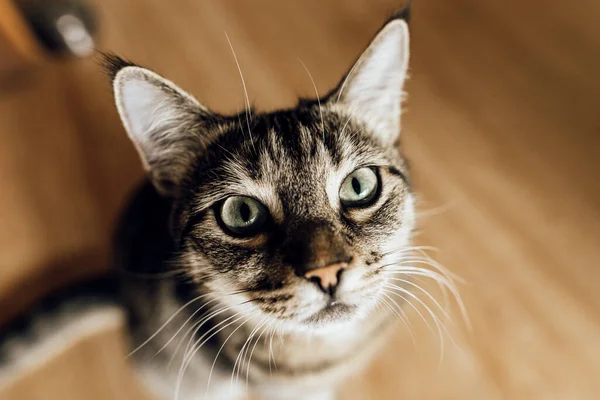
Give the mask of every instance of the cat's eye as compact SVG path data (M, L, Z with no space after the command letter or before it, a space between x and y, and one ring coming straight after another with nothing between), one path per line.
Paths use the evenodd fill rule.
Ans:
M268 219L269 213L265 206L258 201L252 198L243 196L233 196L226 199L221 205L218 214L223 226L231 233L238 236L251 236L258 233Z
M346 177L340 188L339 195L341 203L347 207L363 207L372 203L375 199L377 195L379 187L379 179L374 169L369 167L365 167L356 170Z

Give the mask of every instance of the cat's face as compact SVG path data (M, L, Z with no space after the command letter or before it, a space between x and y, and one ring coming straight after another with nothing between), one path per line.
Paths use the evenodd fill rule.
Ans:
M405 177L405 168L394 147L385 148L372 137L365 125L348 121L348 113L323 106L324 131L317 104L306 108L257 117L251 125L252 138L234 122L206 149L212 156L198 160L186 189L180 223L183 228L184 256L193 274L213 291L224 295L241 289L249 291L229 300L230 305L248 298L263 312L297 325L323 324L369 312L384 281L382 266L390 261L386 254L403 248L407 243L412 224L413 208Z
M296 108L267 114L223 116L213 113L168 81L145 69L112 59L115 69L114 87L121 117L158 191L173 199L173 233L178 244L179 260L192 278L222 304L261 318L280 321L281 327L295 330L336 325L368 314L385 292L386 267L395 261L408 245L414 222L413 200L407 181L407 170L396 144L400 129L400 108L408 58L408 27L402 19L395 19L383 28L349 74L334 91L320 101L301 101Z

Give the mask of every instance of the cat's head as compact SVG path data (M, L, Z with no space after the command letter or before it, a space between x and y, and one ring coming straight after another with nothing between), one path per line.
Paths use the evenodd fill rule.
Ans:
M368 314L385 292L386 268L407 248L414 223L413 199L407 179L407 169L397 145L401 129L401 105L409 55L409 30L405 20L399 17L388 20L350 71L330 94L319 100L301 100L296 108L261 114L243 112L225 117L211 111L171 82L148 70L115 58L110 59L117 106L126 130L138 150L149 177L158 192L173 200L172 233L178 249L179 263L184 265L190 277L222 304L281 322L281 327L294 330L337 325Z

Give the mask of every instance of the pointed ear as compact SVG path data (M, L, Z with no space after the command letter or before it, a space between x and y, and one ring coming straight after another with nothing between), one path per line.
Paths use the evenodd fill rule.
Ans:
M108 71L113 77L113 88L118 111L126 131L138 151L145 169L154 185L161 194L168 196L176 196L196 157L209 140L210 133L218 123L216 115L198 103L198 101L169 81L151 71L115 58L109 61L116 71Z
M378 33L333 94L330 100L344 105L348 107L351 114L366 125L384 144L393 144L400 134L401 105L403 98L403 88L407 75L409 56L409 31L407 22L403 19L404 15L390 20Z

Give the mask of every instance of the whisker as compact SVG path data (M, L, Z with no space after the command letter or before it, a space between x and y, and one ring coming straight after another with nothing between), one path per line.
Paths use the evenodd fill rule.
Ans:
M247 336L244 342L237 355L231 372L230 381L230 393L232 392L233 388L233 382L234 374L236 377L236 384L237 384L239 372L238 363L241 363L241 358L244 351L247 345L248 341L252 334L251 332L251 334ZM236 374L236 369L238 369L238 374Z
M421 255L423 259L430 262L432 267L436 269L441 273L446 276L450 279L466 284L463 278L454 273L449 270L444 266L435 260L430 257L423 249L417 249L416 251Z
M153 334L141 344L138 346L127 355L127 358L130 357L138 351L148 343L160 333L177 315L187 307L197 301L207 296L207 294L201 295L189 301L178 309L164 324L159 327L157 331Z
M194 325L191 329L197 325L196 329L191 336L185 349L184 354L188 354L188 351L194 351L189 349L195 347L192 344L197 333L201 328L205 324L211 319L221 314L228 312L236 307L247 303L247 301L233 306L225 306L214 312L211 315L204 317ZM196 342L197 343L201 341L207 335L229 320L233 318L233 316L230 316L213 327L203 334ZM233 314L235 315L240 314L239 313Z
M174 397L175 400L179 399L180 388L186 371L193 358L203 345L213 337L234 323L245 317L246 316L241 316L234 320L221 327L214 332L207 338L196 346L191 349L190 354L185 354L179 371L177 376L175 392ZM243 313L239 312L222 322L227 321L232 318L234 318ZM209 332L202 336L205 337ZM201 338L196 342L200 342Z
M412 295L421 305L427 309L429 313L436 322L441 326L448 337L456 349L462 352L462 349L458 346L450 332L445 325L442 320L440 320L435 313L433 313L431 309L423 302L419 299ZM402 293L410 294L410 292L396 285L393 285L395 290L403 291ZM446 317L451 320L449 316ZM436 299L431 299L434 301ZM430 297L430 294L427 295Z
M389 250L386 252L382 253L382 256L384 256L395 253L401 254L414 252L415 251L424 250L437 252L439 249L435 247L431 246L402 246L400 247Z
M388 277L389 281L390 280L401 282L411 286L417 289L426 295L442 312L447 319L451 320L450 316L447 312L440 304L430 293L420 286L414 283L404 279L398 278Z
M197 333L202 327L206 323L211 319L221 314L233 309L237 306L245 304L250 301L245 301L233 306L224 306L215 311L213 311L199 320L194 323L185 333L179 342L175 349L167 366L167 368L170 368L183 342L190 332L194 330L187 344L185 349L184 354L187 354ZM228 295L240 293L239 291ZM209 310L213 308L215 306L210 306ZM219 300L215 299L209 302Z
M298 57L297 58L298 60L302 65L304 69L307 73L310 79L315 92L319 108L320 115L322 128L322 136L323 142L325 139L325 131L323 114L322 110L321 103L317 88L314 80L310 72L304 62Z
M384 272L385 275L389 274L397 277L398 274L408 276L419 282L424 284L424 281L419 277L426 277L434 280L442 293L446 313L450 314L450 303L448 293L448 286L454 294L455 291L451 282L448 282L447 279L437 272L421 268L411 267L404 267L400 268L395 268Z
M223 349L230 338L247 322L255 316L251 315L250 315L237 327L230 333L224 341L221 346L217 352L210 370L208 378L205 396L205 398L208 398L208 393L211 380L215 365L220 354ZM244 317L243 315L240 319Z
M397 303L385 292L382 294L392 302L391 305L385 298L381 297L378 299L385 305L406 327L411 337L414 346L416 347L416 339L412 330L412 328L409 324L407 315ZM402 311L402 315L400 315L398 311ZM395 309L392 305L396 305Z
M251 143L253 143L253 140L250 125L250 121L251 109L247 89L244 77L237 57L231 41L227 33L228 32L224 32L232 53L239 73L242 83L245 97L246 111L246 119L248 131L250 138Z
M233 377L234 373L236 376L236 385L239 380L239 374L243 363L245 359L245 353L249 347L252 339L255 334L260 328L263 321L266 321L266 318L263 318L260 323L255 326L251 332L247 337L236 358L232 372L231 381L231 386L233 383ZM236 365L238 368L237 373L235 374L236 370ZM238 362L240 362L239 367Z
M204 309L204 307L208 306L210 303L218 301L218 299L213 299L205 303L190 315L188 318L182 325L168 341L154 354L153 358L155 357L169 345L185 327L198 313ZM193 324L191 330L192 328L197 324ZM188 331L184 337L187 336ZM176 350L177 351L179 345Z
M274 337L283 322L284 321L279 321L279 323L278 324L274 326L274 328L271 332L270 338L269 341L269 368L270 376L272 376L271 359L272 359L276 370L279 370L278 369L275 357L273 350L273 345L272 347Z
M458 306L461 313L461 316L468 330L472 330L472 326L461 295L453 282L457 279L452 273L444 273L445 268L440 265L433 260L429 259L415 258L413 259L405 260L397 264L401 265L408 262L412 264L424 264L437 269L441 275L439 278L444 277L447 279L438 279L431 277L432 279L436 279L440 284L443 283L445 287L449 289L453 296ZM429 271L431 270L421 269L421 271Z
M454 280L461 282L462 284L466 284L465 280L449 271L448 269L430 257L424 252L419 250L419 253L435 266L434 267L440 271L443 275L447 276L449 280L456 281ZM460 310L462 318L466 325L469 330L472 330L472 325L462 298L458 292L459 291L455 291L454 295Z
M454 299L460 310L461 316L464 323L468 330L472 332L472 326L462 298L454 282L466 283L463 279L450 271L438 262L432 259L425 251L437 251L436 248L429 246L404 246L384 252L384 257L395 253L401 258L397 261L380 266L378 269L383 270L397 270L403 272L402 268L398 269L398 266L409 264L423 264L433 269L429 269L412 267L424 276L435 279L443 293L446 305L448 305L446 289L450 291ZM440 275L429 275L429 273L435 273ZM402 256L407 254L408 257Z
M189 339L183 354L183 362L187 361L189 356L200 342L208 335L217 330L221 326L241 313L235 313L221 321L216 325L212 327L207 331L202 334L200 338L196 338L197 333L198 333L202 326L213 318L217 316L233 309L233 307L229 307L225 306L205 317L204 317L199 321L194 324L182 339L181 343L185 338L190 331L194 329L194 330ZM176 353L172 356L174 357Z
M420 276L428 277L436 281L441 286L442 290L448 289L454 292L458 296L458 291L453 280L435 270L415 266L415 264L423 264L429 266L431 265L427 262L419 259L406 259L399 262L387 264L380 267L381 270L385 273L394 273L398 272L405 273L413 273Z
M385 291L383 292L394 294L394 295L399 297L415 311L421 318L432 333L435 333L435 331L429 322L415 305L401 294L394 291L392 286L385 285L384 288L388 288L383 290Z
M248 359L246 375L246 391L248 387L249 377L249 372L250 370L252 357L255 349L263 334L265 333L266 329L263 329L259 336L258 336L250 353L250 355ZM272 313L270 313L267 315L265 328L268 328L270 326L269 319Z
M423 307L424 307L432 318L433 321L436 326L440 341L440 357L443 358L444 352L444 336L443 332L448 333L447 329L430 307L426 305L423 301L416 296L410 292L398 286L390 284L386 284L386 287L391 288L393 293L403 298L400 294L395 291L398 291L409 296L415 300ZM429 328L430 326L427 321L417 308L413 306L413 307L423 319ZM411 304L409 301L409 305Z

